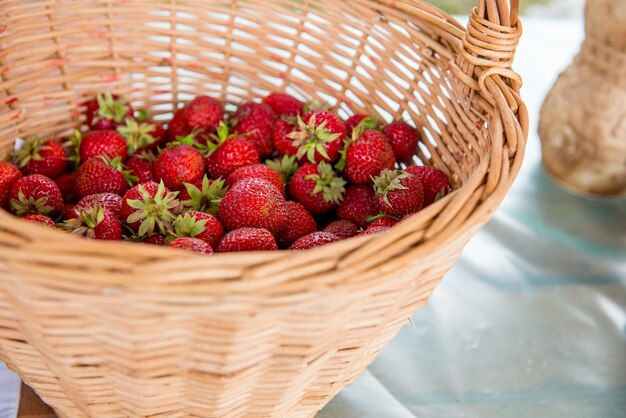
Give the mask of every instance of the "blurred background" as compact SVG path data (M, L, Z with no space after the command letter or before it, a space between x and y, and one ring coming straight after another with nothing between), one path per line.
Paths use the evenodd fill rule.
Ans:
M523 13L527 15L552 16L558 16L569 17L582 15L584 0L521 0L521 8ZM429 2L437 6L447 12L453 14L462 14L467 15L470 9L477 4L477 0L430 0Z

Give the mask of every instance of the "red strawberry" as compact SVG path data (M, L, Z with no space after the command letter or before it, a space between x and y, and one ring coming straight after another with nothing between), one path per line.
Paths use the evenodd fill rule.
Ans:
M182 203L185 209L196 211L205 212L213 215L217 215L219 204L229 188L224 186L224 180L220 178L216 180L210 180L206 175L201 179L197 180L194 184L185 183L185 187L180 194L179 199Z
M230 174L225 182L229 187L244 179L253 178L257 178L265 180L272 184L285 196L285 183L279 174L271 168L263 164L255 164L239 168Z
M296 241L289 249L292 250L304 250L309 249L327 244L341 240L340 238L328 232L318 231L302 237Z
M127 223L129 227L138 232L140 237L148 236L156 233L165 234L171 231L173 222L177 217L181 210L181 205L177 198L177 193L169 191L162 182L158 184L154 182L151 182L136 186L129 190L124 196L120 212L120 216L123 221Z
M279 250L274 236L267 230L262 228L254 228L244 227L228 232L221 241L216 252L231 252L254 251L270 251Z
M15 162L24 175L39 174L52 178L57 177L64 173L67 167L67 154L65 150L59 142L55 140L45 140L37 136L28 136L22 148L12 153Z
M251 102L248 102L238 108L232 118L233 126L233 132L252 143L256 148L261 158L269 157L273 152L272 133L273 125L277 117L273 110L268 105Z
M111 240L118 241L122 239L122 226L117 216L97 204L93 206L86 206L77 210L77 216L64 222L62 227L75 234L98 240Z
M47 227L56 228L55 222L49 217L45 215L35 214L28 214L23 217L23 219L30 222L35 223L41 224Z
M287 248L298 239L317 230L317 225L314 217L299 203L292 201L287 201L287 218L286 223L283 229L277 233L277 238L282 247Z
M75 181L76 173L74 172L72 173L67 173L57 177L54 180L61 192L65 202L74 201L77 197L75 189Z
M224 235L224 228L218 219L214 216L206 213L195 211L190 211L183 215L179 215L177 219L173 223L174 237L191 237L201 239L215 249L219 244Z
M242 180L236 184L227 192L219 206L218 211L219 217L228 231L244 227L251 227L264 228L276 235L285 225L287 216L287 207L284 197L274 185L262 179L251 178Z
M365 131L367 129L379 130L379 124L377 118L374 116L370 116L363 114L355 114L347 119L345 123L346 131L346 135L348 138L352 137L354 128L355 128L359 125L361 125Z
M133 110L127 100L117 95L113 95L109 92L105 92L97 95L96 99L86 102L86 114L87 123L91 129L98 130L105 130L114 129L125 122L126 118L133 118Z
M124 139L119 133L109 130L90 131L84 135L80 141L80 161L85 162L94 157L101 156L106 156L112 160L119 157L122 163L126 160L128 148Z
M195 98L185 106L185 115L188 125L191 130L201 130L206 133L214 132L224 117L224 112L221 104L216 99L206 96L199 96Z
M260 157L256 148L250 141L238 136L233 137L229 135L228 128L224 123L219 126L217 136L218 140L217 144L213 143L208 145L214 149L207 160L207 168L211 177L216 178L220 177L226 178L233 172L239 168L254 164L260 163Z
M427 166L414 166L406 168L406 171L420 180L424 188L424 207L429 205L435 201L442 197L450 191L450 184L448 176L442 171L436 168Z
M323 229L323 231L334 235L341 239L346 239L351 237L357 235L358 231L358 227L353 223L349 221L345 220L338 220L332 222Z
M396 217L401 217L407 214L418 212L422 208L424 201L424 189L420 180L415 176L403 170L384 170L380 175L374 179L374 189L376 193L376 202L378 207L381 212L389 216Z
M122 195L128 190L128 185L133 183L134 179L121 162L119 157L111 161L106 157L90 159L80 167L75 177L76 191L80 197L103 193L112 193Z
M30 213L46 215L51 214L57 214L61 212L63 208L63 199L60 190L54 181L43 175L36 174L20 178L13 183L9 195L11 208L17 215L22 216Z
M192 133L192 129L187 122L186 115L186 108L181 108L175 112L173 117L169 124L167 129L166 136L168 141L172 142L176 141L178 137L186 137Z
M288 120L280 119L274 124L272 138L274 147L280 155L297 155L299 147L293 143L298 141L289 136L294 132L295 126L286 121Z
M193 141L189 136L179 142L166 148L157 159L154 164L154 171L156 178L164 182L165 186L173 190L182 190L184 183L192 183L204 176L204 159L202 155L199 151L189 144Z
M383 215L383 216L373 221L368 226L368 228L379 227L391 227L395 225L395 224L399 222L397 220L392 218L385 215Z
M128 119L125 125L117 128L118 133L123 137L126 142L129 156L146 151L155 151L160 145L164 145L165 139L165 132L161 124L153 121L149 121L138 122L132 119Z
M90 207L94 207L98 205L102 207L117 217L120 217L120 213L123 201L123 198L116 194L110 193L101 193L87 196L81 199L75 206L75 210L85 210Z
M314 214L321 214L326 213L332 210L341 202L345 189L346 182L334 172L330 164L322 163L318 165L306 163L295 173L289 185L289 191L291 196L305 207L310 212Z
M389 230L390 228L391 227L383 226L370 226L359 234L359 236L363 236L368 235L381 233Z
M313 163L317 163L323 161L331 162L338 158L345 136L345 127L342 121L333 113L326 111L313 110L306 113L302 118L298 117L298 125L295 131L288 135L299 148L297 155L301 163L308 161Z
M163 236L159 235L152 235L147 237L142 241L142 242L146 244L156 245L157 246L161 246L165 245L165 239Z
M382 133L374 130L365 130L356 140L348 146L345 159L345 167L343 173L347 180L355 184L369 184L372 178L379 175L383 169L393 169L395 164L395 156L391 147ZM355 136L358 136L360 127L355 130Z
M76 217L75 207L76 205L69 203L67 203L63 205L63 207L61 213L63 219L71 219Z
M304 104L294 97L285 93L275 93L270 94L263 99L263 104L264 103L272 108L274 112L280 116L295 116L303 112Z
M139 184L155 181L156 177L154 174L154 170L153 163L149 159L137 156L133 156L128 159L125 164L128 169L137 180L135 181Z
M19 179L23 176L19 169L13 165L4 161L0 161L0 208L4 208L7 203L8 198L12 185Z
M201 240L196 238L186 237L180 237L175 239L168 244L168 247L180 249L208 255L213 254L213 248L205 242Z
M419 139L419 134L416 129L404 122L398 121L400 122L394 122L385 127L383 131L384 134L387 138L396 156L396 161L404 163L410 161L416 152Z
M350 221L361 227L366 227L368 223L369 218L378 214L378 210L375 199L375 193L371 186L365 185L357 185L348 187L342 201L337 210L338 218Z

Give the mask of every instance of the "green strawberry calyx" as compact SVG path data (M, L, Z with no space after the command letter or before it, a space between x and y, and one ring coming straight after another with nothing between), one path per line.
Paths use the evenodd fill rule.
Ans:
M376 193L383 196L383 200L388 206L392 206L388 198L389 193L396 190L404 190L408 188L402 184L402 181L412 175L403 170L392 170L386 169L381 172L379 176L373 178L374 189Z
M73 134L69 137L69 141L71 145L68 160L73 163L75 170L79 166L81 161L80 154L80 147L83 139L83 135L81 131L77 129L73 129Z
M93 120L94 124L104 119L112 120L118 123L123 123L130 108L126 99L122 97L114 98L111 92L107 91L97 95L96 99L98 104L98 110Z
M334 141L342 135L335 133L331 133L326 127L326 121L316 125L316 115L312 114L308 124L304 122L300 116L297 117L297 126L299 130L289 133L288 138L293 139L293 146L298 147L297 157L301 158L305 155L310 162L315 163L315 152L319 153L324 159L330 159L324 145Z
M73 234L84 236L91 239L95 238L95 228L105 219L105 210L101 205L97 204L92 207L86 207L79 210L76 218L70 219L61 224L61 227L69 231Z
M167 193L163 182L161 181L154 196L151 196L149 192L141 185L137 186L141 197L140 199L128 199L127 204L132 208L137 210L127 218L127 222L131 224L137 222L141 222L138 231L140 237L151 235L157 230L160 234L169 234L172 230L172 224L182 209L180 202L177 198L178 192L171 192Z
M299 165L296 160L296 157L292 155L284 155L281 159L266 160L265 163L266 165L278 173L282 178L287 185L294 173L299 169Z
M18 199L12 199L10 203L12 208L18 216L23 216L29 214L38 214L47 215L54 211L55 207L47 205L49 198L46 196L36 199L32 196L26 197L21 189L18 192Z
M136 120L129 118L125 118L125 125L118 126L117 131L123 136L126 141L128 149L128 156L133 155L138 150L146 147L156 142L158 139L151 135L156 130L156 126L150 123L138 122Z
M132 187L136 183L138 182L138 178L133 175L132 171L127 168L122 162L121 157L117 157L111 160L107 155L102 155L98 157L108 166L120 172L123 176L128 185Z
M330 164L323 162L317 166L318 173L307 175L305 179L315 181L315 186L310 195L314 196L321 192L324 200L324 201L338 204L343 200L343 196L345 192L345 186L347 183L343 178L337 175Z
M189 237L193 238L202 233L206 230L207 219L198 220L195 215L187 213L183 215L180 215L174 220L173 225L173 232L168 238L172 240L179 237Z
M202 181L201 188L189 183L184 183L186 190L190 197L191 198L182 202L185 209L208 213L213 215L217 215L218 207L222 199L228 190L228 186L225 186L225 181L221 178L212 181L205 175Z
M43 158L40 153L41 151L50 150L49 146L44 144L48 141L36 135L31 135L26 138L23 147L11 153L11 155L14 159L15 165L20 169L26 166L31 161L43 161Z

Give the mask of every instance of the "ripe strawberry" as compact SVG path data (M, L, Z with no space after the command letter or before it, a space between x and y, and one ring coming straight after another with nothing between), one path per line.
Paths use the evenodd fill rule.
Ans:
M142 242L146 244L149 244L159 246L164 246L165 244L165 239L166 238L161 235L153 235L146 237Z
M47 227L54 228L56 228L55 222L49 217L45 215L35 214L28 214L23 217L23 219L30 222L35 223L41 224Z
M221 124L218 129L217 139L217 143L208 143L209 148L213 149L207 160L207 168L211 177L216 178L220 177L226 178L233 172L239 168L254 164L260 163L260 157L258 152L254 145L249 141L239 136L233 137L229 135L228 128L225 124Z
M97 204L93 206L86 206L77 210L77 216L64 222L62 227L76 235L85 236L90 239L103 240L111 240L118 241L122 239L122 226L117 216Z
M98 94L96 98L85 103L86 107L86 114L87 123L92 130L107 130L114 129L125 122L126 118L133 118L133 110L126 99L117 95L113 95L109 92Z
M275 93L270 94L263 99L263 103L264 103L272 108L274 112L280 116L295 116L303 112L304 104L294 97L285 93Z
M4 208L7 203L8 198L12 184L23 176L19 169L13 165L4 161L0 161L0 208Z
M172 223L181 211L182 206L177 198L177 193L168 191L163 182L158 184L154 182L151 182L136 186L131 189L124 195L120 212L121 220L127 223L129 227L138 232L139 236L143 237L151 235L155 233L166 234L172 230Z
M328 232L318 231L307 235L302 237L296 241L289 249L292 250L304 250L309 249L327 244L341 240L340 238Z
M332 210L341 202L345 189L345 180L337 175L329 164L323 162L318 165L307 163L300 167L293 177L289 185L289 191L291 196L313 214L321 214L326 213Z
M165 139L165 132L161 124L157 122L148 120L140 122L132 119L127 119L125 125L117 128L118 133L123 137L126 142L129 156L146 151L155 151L159 146L164 145Z
M399 221L393 218L384 215L373 221L368 225L368 228L379 227L392 227Z
M26 139L22 148L12 153L16 166L19 167L24 175L39 174L52 178L57 177L64 173L67 167L67 154L65 150L59 142L55 140L45 140L37 136L29 136Z
M154 164L154 171L156 178L164 182L165 186L173 190L182 190L184 183L192 183L201 178L204 174L204 159L201 153L191 145L193 139L190 137L186 137L166 148L156 160Z
M356 140L350 144L348 146L345 158L345 167L343 173L348 180L355 184L369 184L372 178L379 175L383 169L393 169L395 164L395 156L391 147L382 133L374 130L366 130L359 136L360 130L359 126L355 131ZM341 168L343 160L338 164Z
M344 198L337 210L338 218L350 221L361 227L366 227L368 223L369 218L378 214L378 209L375 200L375 193L372 187L368 185L355 185L347 188Z
M323 231L334 235L341 239L346 239L351 237L357 235L358 231L358 227L353 223L349 221L345 220L338 220L332 222L323 229Z
M206 133L210 133L216 130L218 126L224 117L224 112L221 104L216 99L206 96L199 96L195 98L185 106L185 116L188 125L191 130L201 130Z
M9 195L11 210L19 216L22 216L30 213L46 215L60 213L63 207L63 199L60 190L54 181L45 176L38 174L32 175L20 178L13 183Z
M135 179L128 170L126 170L119 157L113 160L111 160L106 157L92 159L83 164L79 169L75 177L76 191L80 197L103 193L112 193L122 195L128 190L128 185L131 185Z
M287 214L286 223L283 229L277 233L276 237L283 248L287 248L298 239L317 230L317 224L315 218L299 203L292 201L287 201Z
M67 173L57 177L54 180L61 192L65 202L74 201L78 197L75 190L75 181L76 173L75 172L71 173Z
M274 236L267 230L262 228L256 228L244 227L228 232L224 237L217 248L217 252L231 252L254 251L270 251L279 250Z
M181 108L175 112L173 117L168 126L166 133L167 140L170 142L174 142L179 137L185 137L191 134L193 130L189 125L186 118L186 108Z
M198 211L208 213L212 215L217 215L219 204L229 188L224 186L224 180L220 178L216 180L211 180L205 175L203 178L198 180L193 184L185 183L185 187L180 194L179 199L182 203L185 209L194 211Z
M287 216L287 207L284 197L274 185L262 179L251 178L242 180L236 184L227 192L219 206L218 211L219 217L228 231L244 227L251 227L264 228L276 235L285 225Z
M387 231L392 228L387 226L370 226L359 234L359 236L363 236L368 235L381 233Z
M450 184L448 176L442 171L436 168L427 166L414 166L406 168L406 171L420 180L424 188L424 207L429 205L440 198L446 195L450 190Z
M62 209L61 212L61 217L66 220L71 219L76 217L75 207L76 205L69 203L65 203L67 204L64 204Z
M90 207L101 206L109 212L119 218L123 200L121 196L111 193L101 193L87 196L81 199L75 206L75 210L85 210Z
M265 104L260 103L248 102L239 107L231 119L233 128L233 132L251 142L256 148L261 158L269 157L273 152L272 133L273 125L277 117L272 108Z
M218 219L214 216L206 213L195 211L189 211L183 215L179 215L173 223L174 237L191 237L201 239L215 249L219 244L224 235L224 228Z
M379 130L380 126L376 117L363 114L355 114L347 119L345 123L346 131L346 135L348 138L352 138L354 128L355 128L359 125L363 126L363 130L368 130L370 129L375 130Z
M180 237L175 239L168 244L168 247L180 249L208 255L213 254L213 248L205 242L201 240L196 238L184 237Z
M396 156L396 161L404 163L410 161L416 152L419 139L419 134L417 130L405 122L399 121L390 124L384 128L383 133L387 138Z
M231 187L241 180L251 178L257 178L265 180L272 184L285 196L285 183L279 174L271 168L263 164L255 164L239 168L230 174L226 180L226 184Z
M295 173L298 169L299 165L296 161L296 157L292 155L285 155L281 158L277 158L272 160L266 160L265 164L276 172L277 172L283 181L284 184L288 184Z
M298 125L295 131L288 135L299 148L297 155L300 163L307 161L317 163L322 161L331 162L338 158L345 136L345 127L340 119L333 113L326 111L313 110L306 113L301 119L298 115L297 121Z
M133 156L128 159L125 164L128 169L136 179L136 183L139 184L156 181L156 177L154 173L154 169L153 162L150 161L150 159L139 156Z
M111 130L100 130L88 132L80 140L80 161L85 162L94 157L101 156L106 156L110 159L120 158L121 162L126 161L128 148L124 139L119 133Z
M414 213L418 211L422 208L424 200L424 189L419 178L403 170L384 170L380 175L374 179L374 189L376 193L376 202L379 209L382 213L392 217L401 217L407 214Z
M273 128L272 139L274 147L280 155L297 155L300 146L293 144L298 141L290 137L293 132L294 134L295 126L285 119L278 119Z

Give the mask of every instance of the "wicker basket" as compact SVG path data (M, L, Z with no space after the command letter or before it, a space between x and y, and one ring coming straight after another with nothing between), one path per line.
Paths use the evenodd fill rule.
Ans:
M365 368L431 294L470 237L489 219L508 189L521 164L527 131L527 111L519 96L520 78L510 69L521 30L515 0L510 13L506 0L479 0L466 30L448 15L420 0L336 0L110 1L102 2L5 0L0 5L2 49L0 53L0 151L6 157L15 138L33 133L63 135L82 123L80 102L95 92L109 89L131 97L136 108L145 107L158 118L168 119L173 107L203 92L233 104L282 89L305 99L326 100L344 116L353 111L375 112L383 119L402 118L413 120L423 135L415 160L444 169L459 186L454 192L383 235L357 238L303 252L217 254L205 257L143 245L89 241L20 221L0 209L0 357L63 417L301 417L312 416Z

